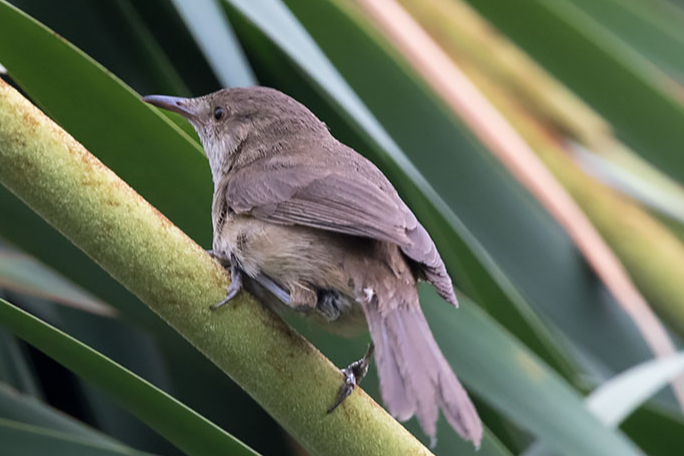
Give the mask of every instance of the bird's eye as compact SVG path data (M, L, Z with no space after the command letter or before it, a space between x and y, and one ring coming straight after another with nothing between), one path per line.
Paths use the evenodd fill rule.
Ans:
M223 108L221 107L216 107L214 111L214 117L217 121L222 119L224 116L225 112Z

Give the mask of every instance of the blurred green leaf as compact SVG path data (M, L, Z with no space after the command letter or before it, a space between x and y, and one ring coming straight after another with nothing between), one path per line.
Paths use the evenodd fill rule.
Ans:
M0 419L12 420L17 422L52 430L102 447L108 447L114 450L119 449L126 449L126 446L107 436L91 428L63 413L48 406L32 397L21 394L5 384L0 383Z
M0 299L0 322L13 333L84 378L105 390L130 412L145 422L179 448L190 455L219 454L230 450L233 454L252 455L256 453L215 425L155 387L124 368L60 331L44 323L5 301Z
M86 55L37 22L3 1L0 5L0 59L14 81L54 119L106 165L112 169L193 238L205 242L210 238L211 229L207 212L203 208L209 207L212 188L207 165L200 146L153 108L141 102L139 95Z
M165 330L169 334L167 327L145 306L83 253L24 204L4 186L0 186L0 236L52 268L61 272L64 276L99 298L115 307L124 316L132 319L139 325L154 328L161 332Z
M684 448L684 422L680 414L676 414L651 406L647 406L639 409L625 420L621 427L632 439L639 446L650 456L671 456L676 453L678 448Z
M29 357L25 350L19 343L16 338L0 327L0 381L4 382L21 392L26 393L38 398L42 397L42 390Z
M171 0L184 20L219 80L224 87L248 86L257 84L255 78L243 52L232 30L223 10L215 0Z
M659 390L684 371L684 353L674 356L653 360L634 367L610 380L602 384L587 397L585 401L588 409L605 424L613 427L617 426L639 406Z
M603 383L585 399L585 404L588 410L605 425L611 427L617 427L650 397L660 389L667 385L670 381L684 371L684 353L674 356L653 360L630 369ZM524 456L541 456L554 454L539 441L525 451Z
M666 217L676 220L680 223L684 223L684 187L659 172L638 156L625 153L613 153L607 157L602 154L597 154L587 150L579 144L571 143L570 145L575 161L585 173L590 175L606 185L615 189Z
M149 84L156 90L175 93L186 96L190 95L189 90L157 41L146 27L142 19L134 8L130 0L119 0L115 2L96 2L96 6L107 19L116 25L112 28L116 33L119 42L125 43L125 48L128 59L133 60L133 64L140 68L135 74L143 74L153 78Z
M17 297L17 303L29 313L75 338L115 362L134 372L140 377L172 396L177 397L159 348L159 343L150 335L121 319L105 318L64 306L47 306L35 299L22 295ZM65 369L53 368L48 373L41 372L42 378L50 378L65 391L69 391L74 404L66 404L58 399L55 405L59 405L80 418L93 424L102 432L133 448L171 456L180 453L176 448L146 424L131 414L120 404L103 390L76 376L72 375ZM55 387L50 387L46 394L48 399L54 399ZM186 362L181 357L183 352L179 350L178 357L174 362ZM167 337L158 339L165 342Z
M28 256L23 254L4 250L0 250L0 286L13 291L28 294L102 316L115 316L117 312L109 306L65 279L55 272L44 266Z
M560 454L588 455L593 454L642 454L622 433L611 433L586 411L578 394L532 353L513 338L486 314L472 304L464 303L464 308L457 313L443 305L433 291L421 294L424 309L434 332L443 336L440 341L445 355L463 379L478 395L485 397L492 406L498 408L522 427L527 429Z
M650 0L570 0L577 6L608 29L641 55L666 72L680 83L684 83L684 60L681 56L684 52L684 14L668 5Z
M613 124L618 137L667 174L684 184L684 154L680 154L680 147L684 142L684 105L672 98L645 60L598 22L568 0L515 0L504 2L493 0L467 0L470 4L528 52L548 70L591 105Z
M132 4L143 20L146 27L154 36L166 53L169 59L193 94L198 95L207 93L218 89L221 85L201 49L178 10L170 0L147 0L145 1L133 1ZM150 90L133 84L128 78L122 78L140 93L150 94Z
M4 454L15 456L33 456L38 455L71 456L76 454L80 456L113 456L117 455L126 456L152 456L148 453L145 453L121 446L117 447L90 441L52 430L0 418L0 440L2 444Z
M136 86L147 90L176 91L180 94L188 94L188 89L156 40L145 27L136 11L129 0L95 2L88 0L74 0L62 4L58 4L49 0L10 0L10 2L58 32L68 40L95 57L100 62L120 77L124 77Z

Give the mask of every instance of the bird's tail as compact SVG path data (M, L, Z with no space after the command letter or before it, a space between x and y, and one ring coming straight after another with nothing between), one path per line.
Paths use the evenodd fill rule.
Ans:
M473 442L475 446L479 447L482 435L482 429L479 417L474 406L435 342L426 320L419 306L399 305L388 311L381 311L375 302L365 306L365 311L375 348L375 358L379 376L383 401L389 412L400 421L404 421L416 415L423 431L434 439L436 432L436 424L440 408L455 431L465 439Z

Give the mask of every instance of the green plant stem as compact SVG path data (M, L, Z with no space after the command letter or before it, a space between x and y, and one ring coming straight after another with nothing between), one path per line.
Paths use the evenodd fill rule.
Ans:
M272 313L243 293L228 306L213 313L208 307L223 298L228 282L226 273L197 245L65 132L5 82L0 79L0 181L21 199L130 290L240 385L302 445L315 455L418 455L431 453L359 388L334 413L326 414L342 380L340 373L325 357Z

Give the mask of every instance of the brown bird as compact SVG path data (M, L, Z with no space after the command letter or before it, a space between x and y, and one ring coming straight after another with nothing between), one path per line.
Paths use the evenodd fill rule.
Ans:
M432 239L380 170L365 158L333 137L324 123L300 103L273 88L255 87L221 90L202 97L188 99L156 95L145 97L143 101L184 115L198 132L210 164L214 185L212 210L213 232L213 256L230 270L232 281L222 306L243 288L329 323L331 328L366 321L373 342L365 357L342 371L346 378L329 412L342 403L365 374L374 348L383 401L391 414L402 422L415 415L425 433L434 438L439 408L459 435L479 446L483 430L475 408L438 347L421 310L416 283L426 279L447 302L457 305L452 283Z

